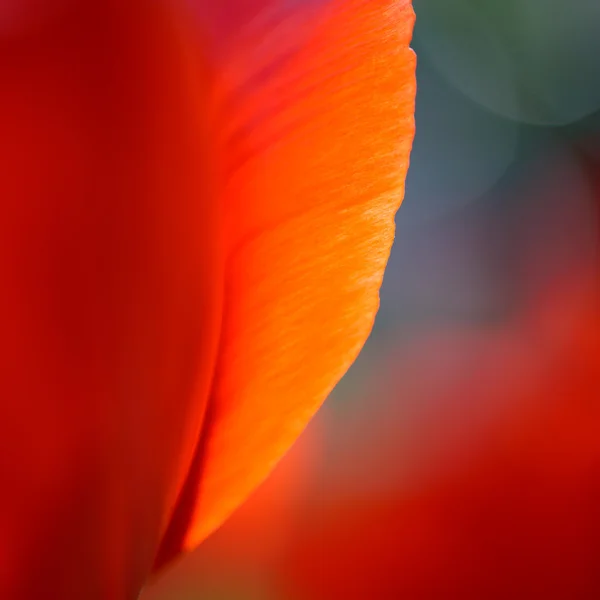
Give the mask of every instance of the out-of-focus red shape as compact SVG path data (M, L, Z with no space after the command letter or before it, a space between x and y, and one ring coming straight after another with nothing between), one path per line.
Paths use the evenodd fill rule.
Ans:
M213 46L206 26L183 0L22 0L9 0L0 10L0 436L0 597L11 600L39 597L110 600L135 598L151 570L201 541L242 502L285 452L358 353L370 331L378 304L378 292L394 234L394 214L402 199L414 128L415 60L409 45L414 17L409 0L332 0L313 4L307 21L302 3L282 3L276 19L261 16L274 1L254 2L225 48Z
M388 379L373 387L374 398L379 393L397 394L370 426L377 436L357 437L343 458L345 464L357 465L355 487L326 484L310 507L286 558L280 581L291 598L318 600L344 598L393 600L399 598L436 600L440 598L590 600L600 597L600 287L597 222L591 221L596 231L595 252L572 252L573 260L557 269L543 261L561 261L555 238L547 237L531 224L527 235L543 241L535 252L521 257L526 292L517 312L507 322L486 328L457 326L435 331L407 343L382 370ZM536 186L538 223L549 218L558 226L588 225L571 216L580 199L573 197L559 209L546 200L560 184L561 167L553 164ZM570 231L569 248L577 248L582 229ZM365 472L380 470L378 486L365 480ZM413 402L404 415L396 408ZM411 417L411 411L422 413L420 418Z
M310 510L310 522L300 529L287 563L292 575L290 589L304 590L304 598L428 598L449 597L472 598L549 598L593 599L600 591L600 518L597 507L600 496L600 405L600 346L597 339L598 313L584 316L577 334L556 357L554 371L541 386L530 381L507 382L506 389L518 395L512 408L471 432L468 427L461 428L465 448L453 450L434 438L436 430L444 427L441 422L417 431L417 436L433 445L419 470L405 481L391 470L386 475L397 480L380 491L330 496L322 492L323 504ZM446 401L460 406L462 395L477 394L485 402L486 388L474 385L446 391ZM458 334L446 345L469 343Z
M207 121L210 78L196 35L192 35L185 20L164 2L105 0L97 2L44 2L39 14L25 3L19 28L0 32L0 362L0 596L8 600L38 597L119 599L135 597L147 573L194 450L215 361L222 300L223 257L218 238L218 210Z

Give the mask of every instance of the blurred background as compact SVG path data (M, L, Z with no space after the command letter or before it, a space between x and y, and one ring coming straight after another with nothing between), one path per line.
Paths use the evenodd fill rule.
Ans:
M600 2L593 0L414 0L417 22L413 44L418 56L417 131L404 201L397 217L397 236L382 291L380 312L372 335L359 359L273 475L221 529L143 594L143 600L483 599L600 599L600 212Z

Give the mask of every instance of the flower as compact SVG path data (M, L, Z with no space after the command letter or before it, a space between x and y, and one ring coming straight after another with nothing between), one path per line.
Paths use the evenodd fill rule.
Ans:
M371 328L378 305L378 291L393 237L393 216L401 201L414 125L414 55L408 46L414 17L409 0L363 0L224 2L232 14L212 10L209 1L9 0L0 11L0 187L0 328L2 335L0 390L0 469L4 491L0 505L0 595L8 600L42 597L115 600L135 598L150 572L199 542L236 508L284 453L358 353Z

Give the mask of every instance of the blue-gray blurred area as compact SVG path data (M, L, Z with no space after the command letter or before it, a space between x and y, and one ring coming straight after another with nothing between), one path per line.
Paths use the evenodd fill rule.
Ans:
M593 155L600 143L595 137L600 121L600 4L594 0L415 0L417 19L413 44L418 56L417 130L406 187L406 196L397 218L397 239L386 276L377 328L383 335L392 323L441 318L492 319L509 309L519 293L519 257L524 245L551 245L556 258L579 236L577 228L596 229L592 184L585 175L585 155ZM553 231L549 220L560 221L582 211L589 213L567 231ZM541 270L553 266L538 264Z

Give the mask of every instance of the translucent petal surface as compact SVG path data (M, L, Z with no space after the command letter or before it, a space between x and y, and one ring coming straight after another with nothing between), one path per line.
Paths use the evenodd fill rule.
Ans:
M240 36L238 61L226 71L223 96L231 99L223 145L227 153L225 195L228 249L224 317L217 368L200 448L162 552L165 561L182 547L191 548L219 525L266 475L286 451L359 352L370 331L379 302L378 292L394 235L394 215L401 202L414 127L415 59L409 45L414 17L409 1L331 1L317 16L303 45L277 68L250 62L257 57L243 47L252 41ZM280 30L259 31L258 35L267 47Z

